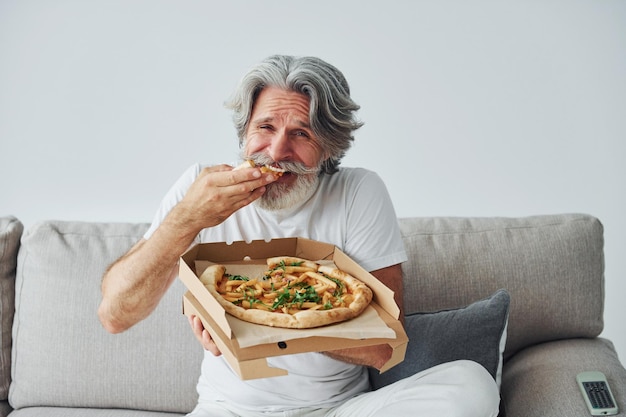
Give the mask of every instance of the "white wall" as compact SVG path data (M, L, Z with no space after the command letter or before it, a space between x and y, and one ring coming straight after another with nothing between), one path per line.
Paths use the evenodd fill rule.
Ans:
M366 122L344 164L374 167L387 182L399 216L519 216L563 212L586 212L598 216L605 224L606 264L606 336L614 341L624 362L626 358L626 335L622 321L626 314L626 186L626 1L618 0L506 1L277 1L140 0L134 1L2 0L0 8L0 215L15 214L28 226L41 219L116 221L149 221L163 193L185 167L196 161L233 162L238 151L229 113L221 106L247 67L273 53L320 56L342 69L351 83L354 98L362 105L361 118Z

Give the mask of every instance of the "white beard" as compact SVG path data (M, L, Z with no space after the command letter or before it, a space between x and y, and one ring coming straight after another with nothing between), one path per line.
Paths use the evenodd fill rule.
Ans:
M266 192L257 200L253 203L265 210L273 211L287 209L293 207L310 196L317 187L319 182L319 173L314 174L298 175L293 185L289 185L277 183L273 183L266 185Z

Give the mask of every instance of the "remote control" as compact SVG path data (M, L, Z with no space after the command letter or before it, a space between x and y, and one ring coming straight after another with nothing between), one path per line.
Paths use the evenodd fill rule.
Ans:
M606 378L603 373L596 371L580 372L576 378L586 404L592 416L597 416L614 415L618 413L618 408L611 391Z

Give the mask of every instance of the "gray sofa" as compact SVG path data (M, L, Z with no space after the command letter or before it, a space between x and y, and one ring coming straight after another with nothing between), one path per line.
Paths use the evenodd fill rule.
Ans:
M569 214L516 218L404 218L399 220L410 259L404 266L407 331L411 339L405 362L382 375L372 372L373 385L383 385L410 372L444 361L467 358L483 363L501 384L502 414L511 417L589 416L575 382L575 374L586 369L604 371L615 393L621 416L626 414L626 372L609 340L597 337L602 332L604 287L603 228L599 220L587 215ZM184 286L178 280L150 318L122 334L112 336L102 329L95 314L100 300L100 280L105 268L141 236L147 224L97 223L46 221L25 230L15 217L0 218L0 316L1 330L0 382L1 416L21 417L38 416L148 417L184 415L196 404L195 386L202 354L180 309ZM501 363L502 341L507 345Z

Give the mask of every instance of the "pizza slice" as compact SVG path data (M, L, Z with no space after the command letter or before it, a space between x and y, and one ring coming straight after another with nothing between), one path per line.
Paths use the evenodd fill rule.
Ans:
M277 175L278 176L282 176L286 171L284 169L265 164L267 165L263 165L259 166L259 167L263 173L271 172ZM234 170L236 170L246 168L256 167L257 165L251 160L246 160L241 164L234 168Z

